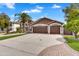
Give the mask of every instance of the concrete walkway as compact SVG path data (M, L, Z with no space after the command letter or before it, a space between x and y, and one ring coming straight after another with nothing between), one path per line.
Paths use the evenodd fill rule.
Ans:
M0 55L5 56L21 56L19 55L24 56L30 56L45 55L59 55L62 53L58 51L58 50L64 49L62 50L65 52L64 50L66 49L64 48L63 48L62 44L64 44L64 40L65 41L61 35L57 35L47 34L26 34L28 35L18 36L20 37L11 38L6 40L0 41ZM41 53L41 51L46 51L43 53ZM48 52L53 52L50 54L48 54ZM58 52L52 53L55 51L56 51ZM67 47L65 44L64 47ZM67 55L71 55L73 54L69 54ZM47 48L48 46L49 48L50 49ZM66 52L70 52L68 51L66 51ZM69 47L68 49L70 49ZM50 48L51 47L53 48ZM58 53L60 54L57 54Z

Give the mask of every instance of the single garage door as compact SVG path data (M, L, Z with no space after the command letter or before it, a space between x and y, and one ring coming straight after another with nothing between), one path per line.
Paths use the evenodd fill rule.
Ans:
M50 29L50 34L60 34L60 26L51 26Z
M38 27L33 27L33 32L36 33L48 33L47 28L47 26L36 26Z

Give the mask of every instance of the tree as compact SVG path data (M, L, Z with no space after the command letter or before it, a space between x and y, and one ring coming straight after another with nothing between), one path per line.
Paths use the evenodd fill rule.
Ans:
M75 33L75 37L77 40L77 34L79 31L79 10L77 5L75 4L71 4L71 5L63 10L65 13L66 21L65 28L69 30L70 31L74 32Z
M5 27L6 29L6 33L10 32L9 31L10 20L9 16L4 13L1 13L0 16L0 27L4 29Z
M20 28L22 24L23 30L24 33L25 31L25 24L27 21L27 25L28 27L28 22L31 21L31 17L26 13L18 13L20 14L15 14L16 17L17 15L20 22Z
M73 32L75 35L76 40L77 38L77 34L79 31L79 20L72 20L74 21L66 22L68 23L64 25L67 30L68 28L68 30Z

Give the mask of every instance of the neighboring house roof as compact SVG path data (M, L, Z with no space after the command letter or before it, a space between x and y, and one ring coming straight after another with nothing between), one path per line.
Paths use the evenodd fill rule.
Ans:
M50 19L46 17L44 17L37 20L37 21L33 23L33 25L36 24L45 24L49 25L53 23L57 23L62 24L64 23L54 20Z

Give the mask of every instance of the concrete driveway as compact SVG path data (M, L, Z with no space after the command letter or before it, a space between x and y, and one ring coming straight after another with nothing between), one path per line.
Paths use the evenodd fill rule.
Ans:
M48 47L56 45L62 44L64 40L62 36L60 35L44 34L36 34L32 33L34 34L29 34L21 36L15 38L11 38L6 40L0 41L0 55L8 56L6 55L11 56L9 55L14 56L20 56L18 55L27 56L34 56L38 55L41 51Z

